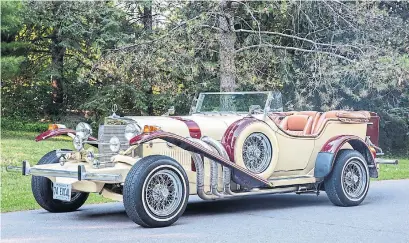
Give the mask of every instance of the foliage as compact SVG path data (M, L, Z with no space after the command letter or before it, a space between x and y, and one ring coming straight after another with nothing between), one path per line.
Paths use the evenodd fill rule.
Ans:
M1 128L2 130L13 131L20 131L25 132L23 131L30 132L43 132L47 130L48 128L48 123L32 122L30 122L12 119L3 117L1 120Z
M17 2L8 2L2 1L1 3L1 55L2 53L1 62L1 73L2 79L6 79L16 77L20 72L21 66L23 62L26 58L23 56L26 45L26 43L22 42L18 42L14 40L18 32L21 27L21 17L20 15L23 10L21 3Z
M49 115L62 115L67 110L77 109L90 94L94 93L92 85L81 79L81 73L88 72L92 68L93 62L101 56L102 51L128 41L131 37L130 32L131 28L124 23L124 12L107 2L46 2L31 1L22 3L25 11L7 12L20 19L18 27L13 26L14 34L12 38L20 43L31 43L25 51L25 62L21 70L22 74L17 77L3 77L2 84L3 105L2 114L7 116L40 118ZM6 71L10 70L15 73L16 68L10 68L1 69ZM2 29L2 41L5 36ZM11 7L14 2L5 6ZM2 62L8 60L2 57ZM5 32L12 28L8 28L3 31Z
M370 110L381 114L381 145L388 150L403 153L409 151L408 137L409 123L407 115L409 104L409 30L409 2L269 1L173 1L146 0L142 1L96 2L23 2L17 5L6 4L2 14L2 53L2 61L11 64L2 68L2 89L3 101L2 116L42 118L47 117L60 118L70 112L87 113L95 125L109 113L113 103L117 104L121 114L144 115L161 115L174 104L177 114L187 114L193 97L202 91L219 91L228 79L234 90L268 90L277 89L282 91L286 110L312 109L317 110L343 109Z

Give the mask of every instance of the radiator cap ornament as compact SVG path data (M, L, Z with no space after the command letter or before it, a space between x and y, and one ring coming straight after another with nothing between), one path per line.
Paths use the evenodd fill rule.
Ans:
M118 108L117 104L113 104L112 106L112 110L111 108L112 113L111 118L118 118L119 117L116 113L118 109Z

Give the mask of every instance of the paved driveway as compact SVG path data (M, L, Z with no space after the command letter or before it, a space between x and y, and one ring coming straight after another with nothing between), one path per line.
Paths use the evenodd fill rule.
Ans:
M201 200L196 197L191 197L187 210L177 223L170 227L155 229L145 229L138 226L128 219L121 203L114 203L84 206L81 210L73 213L66 213L54 214L41 210L1 214L1 231L2 242L147 242L252 242L380 242L395 243L402 242L409 243L409 179L408 180L390 181L372 182L369 193L365 201L358 207L345 208L333 206L329 201L324 192L319 196L309 194L301 195L291 194L255 196L239 199L210 202Z

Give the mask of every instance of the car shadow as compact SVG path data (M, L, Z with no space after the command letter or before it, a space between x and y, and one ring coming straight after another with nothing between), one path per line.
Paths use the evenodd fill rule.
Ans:
M332 205L325 195L318 196L311 194L302 195L290 194L279 194L275 195L254 195L237 198L225 199L214 201L205 201L198 199L189 202L183 216L184 217L203 215L224 214L252 211L271 210L277 210L294 207L313 207L319 205L325 205L332 206ZM90 205L79 210L75 217L92 220L97 219L103 221L116 221L127 220L128 218L122 204L120 203L108 203L110 204L98 205Z
M294 207L311 207L324 204L332 205L325 195L318 196L310 194L306 195L288 194L273 195L256 195L237 198L226 199L215 201L198 201L189 203L183 216L188 216L220 214L238 212L269 210L277 210Z

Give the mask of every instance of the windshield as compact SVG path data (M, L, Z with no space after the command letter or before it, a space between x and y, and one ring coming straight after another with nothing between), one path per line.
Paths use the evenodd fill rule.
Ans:
M281 94L280 92L225 92L223 93L202 93L200 94L196 104L195 113L208 113L212 112L225 113L249 113L249 110L252 110L261 112L276 111L282 111L282 107Z

